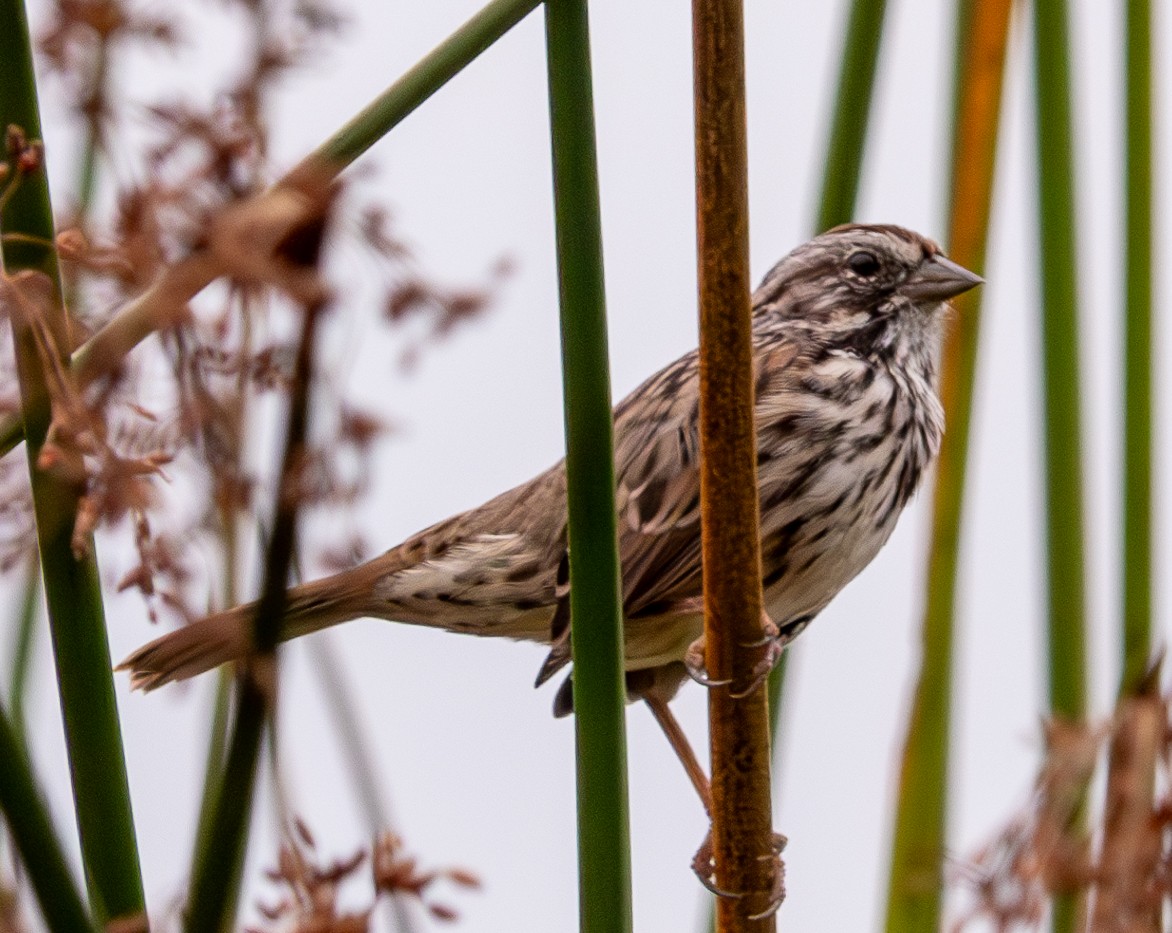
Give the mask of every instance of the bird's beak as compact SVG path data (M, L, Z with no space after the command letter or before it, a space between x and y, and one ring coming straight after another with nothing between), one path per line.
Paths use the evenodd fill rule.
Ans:
M945 301L957 296L984 282L982 278L942 255L937 254L925 260L914 274L899 290L902 294L916 301Z

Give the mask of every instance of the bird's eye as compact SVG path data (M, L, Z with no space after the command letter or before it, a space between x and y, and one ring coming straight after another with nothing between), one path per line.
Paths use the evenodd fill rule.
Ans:
M866 251L860 251L852 254L847 261L849 268L856 274L862 277L870 277L876 274L880 268L879 260L873 253Z

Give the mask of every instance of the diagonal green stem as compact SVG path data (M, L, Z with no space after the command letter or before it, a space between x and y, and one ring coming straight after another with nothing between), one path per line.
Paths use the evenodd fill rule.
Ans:
M45 373L32 330L27 324L16 326L17 365L39 547L82 852L92 902L103 919L143 915L144 903L123 749L114 694L97 567L91 540L83 557L74 556L71 539L81 488L37 466L51 416ZM41 274L50 284L58 306L40 322L50 334L61 365L67 364L66 322L60 307L61 284L53 242L54 230L46 173L43 169L25 176L0 215L0 231L24 237L2 241L3 269L9 277L21 272ZM32 139L40 137L40 121L27 20L21 0L0 0L0 107L0 125L16 124Z
M621 593L617 538L612 410L608 364L601 231L586 0L546 0L546 18L566 429L574 704L577 745L580 926L590 933L630 931L632 922L625 729Z
M24 704L29 667L31 663L42 592L39 561L31 559L28 566L12 659L12 670L9 689L9 703L13 727L23 742L25 737L26 727L24 712Z
M540 0L493 0L399 79L300 164L290 175L311 166L337 174L349 165L539 5ZM158 328L159 315L138 300L131 302L75 353L71 366L85 385L118 363L126 353ZM218 275L218 267L211 263L195 264L180 280L166 289L164 304L170 307L181 305L195 296ZM0 419L0 457L12 450L24 437L23 425L18 418ZM16 0L2 0L10 5Z
M45 922L51 933L84 933L97 930L85 908L41 796L21 739L0 708L0 799L0 806L41 908Z

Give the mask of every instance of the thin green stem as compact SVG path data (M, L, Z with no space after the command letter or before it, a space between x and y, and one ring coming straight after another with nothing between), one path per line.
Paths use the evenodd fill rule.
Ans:
M624 705L623 636L613 456L613 426L608 363L601 230L586 0L547 0L546 19L564 383L571 618L577 762L580 926L590 933L630 931L632 920Z
M1052 713L1069 721L1082 721L1086 713L1086 661L1081 407L1079 371L1077 257L1067 0L1034 0L1034 34L1041 303L1045 429L1046 529L1049 609L1048 616L1049 699ZM1073 895L1059 895L1054 902L1051 925L1055 933L1069 933L1081 924L1082 899Z
M368 751L369 741L361 726L361 713L350 685L350 678L331 642L324 637L309 640L307 648L312 660L311 666L318 676L336 738L346 760L355 789L372 837L394 828L389 811L384 801L386 783L380 776L376 760ZM404 897L396 894L389 900L397 931L410 933L417 929Z
M337 175L525 17L541 0L493 0L399 79L314 152L280 183L310 167L316 173L324 166L326 171ZM131 349L155 331L164 317L149 298L157 298L157 307L172 308L185 304L218 276L220 269L214 262L190 263L175 280L160 281L157 296L151 290L125 306L96 334L73 354L72 367L83 386L118 364ZM8 453L24 439L24 428L19 418L0 418L0 457ZM17 0L2 0L9 5Z
M37 466L52 414L40 346L55 356L50 365L68 365L66 323L60 302L62 292L56 254L52 247L54 231L46 171L43 167L25 176L0 215L0 232L25 234L27 241L2 241L3 264L10 290L47 294L48 307L34 320L13 316L18 373L39 547L83 860L94 910L102 920L143 915L144 903L127 777L116 705L97 567L91 539L80 557L74 554L71 538L81 487ZM31 140L41 135L30 39L24 7L20 0L0 0L0 119L0 125L19 125Z
M21 860L39 902L46 925L52 933L82 933L98 929L87 912L41 796L21 739L4 712L0 709L0 796L0 805Z
M834 114L825 152L822 192L815 228L818 233L853 219L873 96L874 79L882 40L886 0L853 0L845 33Z
M210 844L215 804L220 794L221 783L227 752L232 704L231 699L232 673L230 667L223 667L216 673L216 688L208 737L201 802L194 842L193 859Z
M1126 0L1126 96L1125 211L1126 220L1125 277L1124 487L1123 496L1123 617L1121 694L1128 694L1142 681L1149 666L1152 647L1152 398L1152 262L1153 250L1152 205L1153 201L1151 15L1151 0Z
M1039 198L1040 283L1045 411L1047 533L1049 596L1049 673L1051 710L1072 721L1085 717L1086 676L1081 404L1079 383L1077 259L1068 29L1066 0L1035 0L1035 64Z
M945 342L940 389L948 426L939 456L934 494L922 635L922 660L904 748L894 835L886 926L888 933L935 933L940 927L946 828L956 584L972 402L975 381L981 307L979 291L961 296ZM949 251L952 259L978 272L984 268L1012 0L962 0L957 9L949 216Z
M254 621L254 651L240 680L234 726L206 845L196 856L185 928L188 933L220 933L232 920L227 911L235 899L230 896L245 856L262 734L275 706L277 685L276 649L286 602L286 587L296 539L298 505L296 496L298 467L302 461L307 433L314 341L321 307L306 307L291 390L284 449L278 481L274 525L266 556L264 579Z
M22 743L25 737L26 725L24 713L24 704L28 675L32 658L37 623L41 602L41 583L39 562L35 558L29 561L20 613L15 629L16 635L12 659L12 670L9 689L9 705L13 727Z
M78 220L84 224L92 209L97 192L99 160L102 149L102 118L101 105L106 96L106 87L109 77L109 42L103 39L97 46L87 102L82 106L86 124L86 131L79 161L77 206Z
M814 232L818 233L851 220L854 214L873 99L874 79L884 28L886 0L854 0L846 27L834 116L823 161L825 168L817 217L814 224ZM786 681L786 660L785 655L771 675L769 685L771 727L775 757L780 750L779 728Z
M540 0L493 0L398 80L314 152L303 164L322 161L343 167L350 164L539 5Z

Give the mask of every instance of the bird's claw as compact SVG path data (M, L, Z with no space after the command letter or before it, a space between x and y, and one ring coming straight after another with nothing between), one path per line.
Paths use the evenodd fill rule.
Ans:
M731 681L724 679L718 680L708 677L705 658L705 645L703 637L693 641L686 651L683 662L688 676L694 681L702 686L710 688L728 685Z
M785 880L785 866L781 856L787 844L787 838L782 834L774 833L771 842L771 853L760 857L760 861L772 861L774 865L774 870L772 874L772 883L769 894L769 902L765 910L748 917L752 922L768 918L776 913L785 899L786 895Z
M760 857L760 861L770 861L774 863L773 881L769 893L769 900L766 909L747 918L753 921L765 919L776 913L786 896L784 863L781 854L787 843L787 839L783 834L773 833L769 853ZM702 885L716 896L729 899L739 899L744 897L744 893L732 892L719 888L715 882L715 868L711 829L693 858L692 865L693 870Z
M765 651L761 659L755 664L749 679L749 686L741 690L730 690L729 695L735 700L741 700L753 693L767 681L785 652L785 646L791 642L790 635L783 635L769 617L765 617L764 633L762 639L745 647L752 648L763 647Z
M713 844L711 830L709 830L692 860L692 868L701 884L710 892L719 898L738 899L744 895L727 891L718 887L715 882L715 870Z

